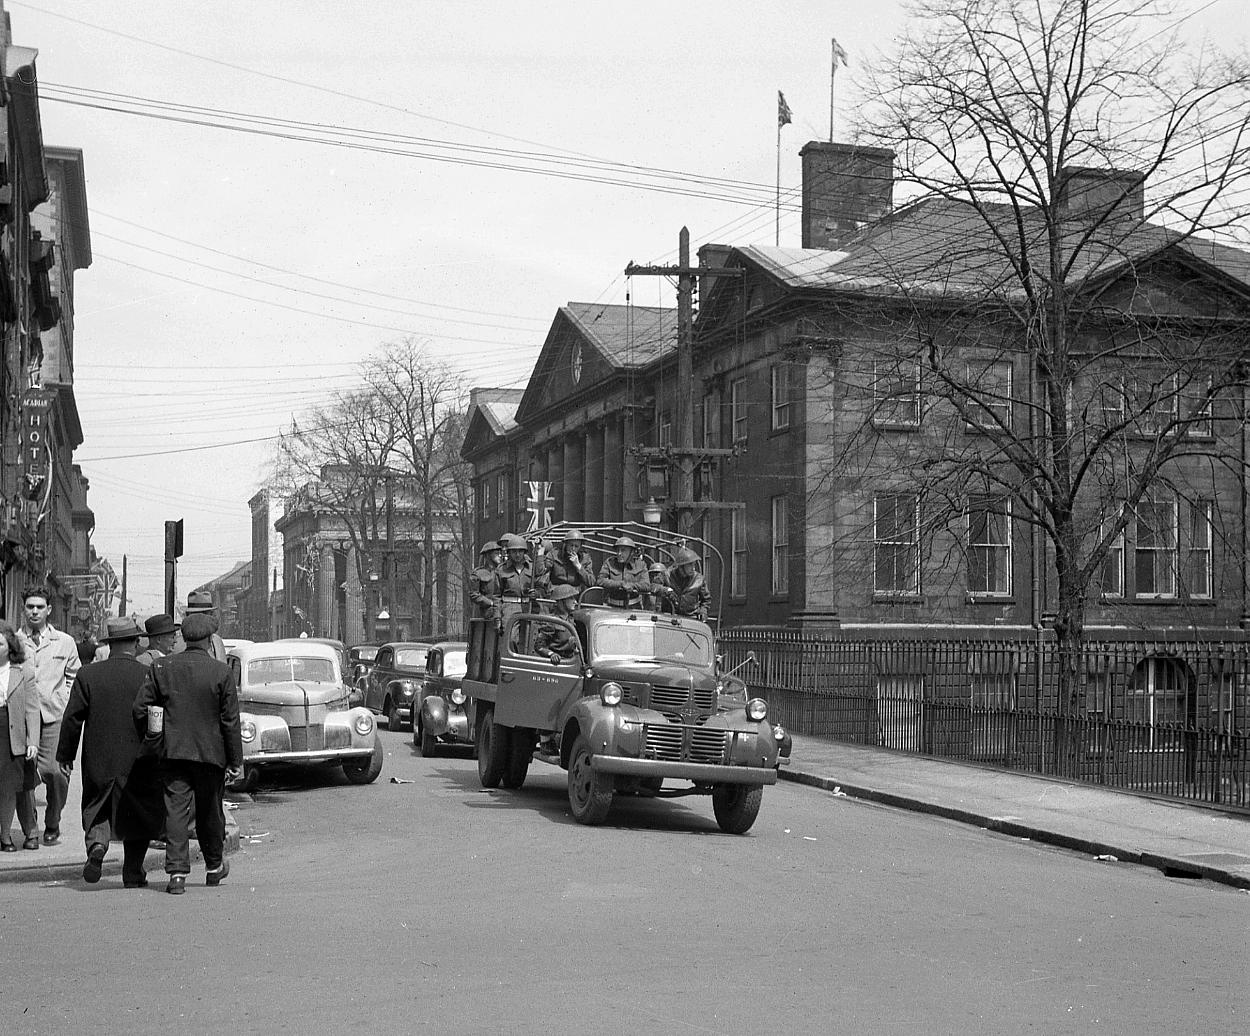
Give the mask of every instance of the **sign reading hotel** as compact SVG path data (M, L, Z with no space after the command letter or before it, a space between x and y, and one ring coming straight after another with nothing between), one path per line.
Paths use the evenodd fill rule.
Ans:
M27 495L33 498L41 491L43 483L49 474L50 451L48 438L51 404L51 395L42 389L28 389L23 397L23 411L21 445Z

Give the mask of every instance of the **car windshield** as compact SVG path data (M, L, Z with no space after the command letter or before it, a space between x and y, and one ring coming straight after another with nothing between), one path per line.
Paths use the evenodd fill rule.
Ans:
M449 678L460 678L466 675L467 669L466 651L449 651L444 654L443 675Z
M334 663L331 659L290 656L288 657L262 658L249 661L247 668L247 678L249 684L265 684L279 682L299 682L332 684L337 682Z
M427 648L414 649L397 649L395 653L395 665L400 668L424 668L426 662Z
M379 649L376 647L362 647L352 649L351 653L354 659L358 661L372 661L376 658Z
M703 631L650 622L616 621L598 624L594 629L593 660L624 658L675 661L693 665L710 665L712 660L712 645L709 637Z

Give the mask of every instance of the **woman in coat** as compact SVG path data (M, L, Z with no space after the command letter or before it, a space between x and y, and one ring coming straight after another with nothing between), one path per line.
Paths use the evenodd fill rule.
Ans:
M33 669L25 664L25 656L16 632L10 624L0 622L0 734L4 739L0 747L0 852L16 852L11 835L11 823L16 810L24 838L23 848L30 850L38 849L40 845L30 796L24 792L25 769L37 758L40 735L40 707Z

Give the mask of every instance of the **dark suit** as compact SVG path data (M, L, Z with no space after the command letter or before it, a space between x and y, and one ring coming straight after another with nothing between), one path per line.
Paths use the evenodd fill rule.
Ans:
M228 665L209 656L207 641L189 644L185 651L154 661L132 708L135 726L145 730L149 704L165 708L161 754L167 817L166 872L172 874L189 873L189 831L193 807L199 845L209 870L221 865L224 837L224 768L242 765L242 746L236 681Z
M118 656L84 666L77 674L62 721L56 756L57 763L73 763L82 738L82 818L88 854L93 845L107 846L112 837L122 840L124 848L123 878L140 879L143 873L143 859L150 839L162 837L165 810L155 747L146 746L134 727L131 711L148 669L132 657Z

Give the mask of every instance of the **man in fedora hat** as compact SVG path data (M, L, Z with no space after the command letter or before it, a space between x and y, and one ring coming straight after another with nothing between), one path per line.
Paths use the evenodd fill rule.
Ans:
M201 590L196 590L189 593L186 607L184 611L184 618L193 615L202 615L210 619L213 625L213 629L208 648L210 656L220 662L226 662L227 654L224 642L218 633L218 621L216 615L217 608L213 601L211 593ZM185 644L182 649L175 650L185 650Z
M179 626L169 614L160 614L148 618L144 623L148 644L147 649L139 653L136 658L142 665L149 666L156 660L174 652Z
M132 721L133 706L147 671L135 658L141 630L133 617L109 618L104 642L111 648L108 659L86 665L77 673L64 714L55 758L68 782L82 738L82 817L87 853L82 875L89 884L99 881L109 842L115 838L123 842L122 879L127 889L147 885L143 862L150 840L161 836L165 808L154 749L144 745Z

